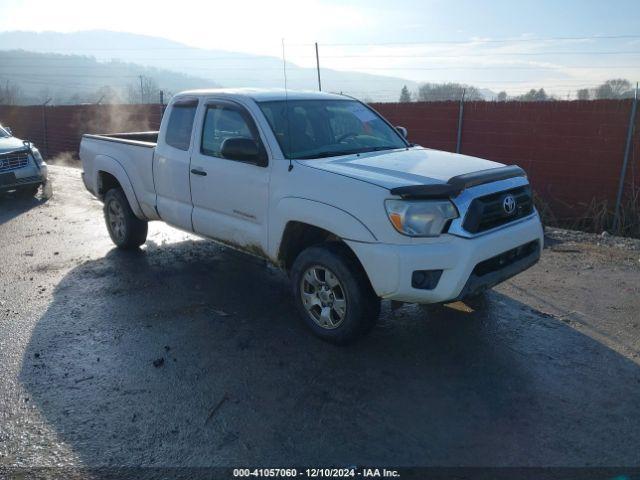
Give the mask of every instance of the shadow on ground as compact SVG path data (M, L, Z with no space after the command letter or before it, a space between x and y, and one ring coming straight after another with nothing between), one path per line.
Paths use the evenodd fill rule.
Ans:
M186 242L161 246L151 245L145 252L129 253L113 250L103 259L87 262L69 272L56 288L51 305L36 325L24 357L20 379L46 420L87 466L126 465L187 466L236 465L582 465L639 465L640 436L640 370L636 364L559 321L501 294L491 293L481 311L466 314L444 307L425 309L411 305L393 313L385 305L380 325L365 340L346 348L332 347L310 336L295 315L285 276L261 262L204 242Z
M16 192L10 192L8 193L0 193L0 225L1 225L27 212L32 209L45 203L48 199L40 196L26 197Z

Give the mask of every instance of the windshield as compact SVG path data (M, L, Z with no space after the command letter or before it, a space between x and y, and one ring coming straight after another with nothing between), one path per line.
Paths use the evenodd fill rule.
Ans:
M11 136L0 124L0 138L4 138L11 137Z
M387 124L379 115L358 101L350 100L281 100L258 103L268 121L286 158L291 159L308 159L392 149L405 148L409 145L396 130Z

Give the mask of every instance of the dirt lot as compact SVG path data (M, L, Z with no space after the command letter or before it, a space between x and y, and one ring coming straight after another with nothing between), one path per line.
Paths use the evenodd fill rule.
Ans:
M53 167L54 197L46 200L0 199L0 238L3 248L0 264L0 465L151 465L168 466L253 465L564 465L640 465L640 242L560 231L551 231L542 260L536 267L492 291L478 309L406 306L394 312L385 304L379 326L362 342L347 348L332 347L312 337L295 316L285 276L255 259L222 248L157 223L151 225L149 241L140 253L123 253L113 248L101 219L101 205L82 188L78 170Z

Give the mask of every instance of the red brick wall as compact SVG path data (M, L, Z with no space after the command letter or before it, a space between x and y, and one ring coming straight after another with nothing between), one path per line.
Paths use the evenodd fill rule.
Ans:
M17 137L33 141L43 153L50 159L67 152L77 156L81 136L85 133L112 133L130 131L157 130L160 124L162 109L160 105L72 105L48 107L45 108L47 136L45 140L44 131L45 119L42 106L15 107L11 106L0 106L0 123L11 127Z
M579 218L592 200L607 200L611 206L615 198L622 161L632 100L603 100L579 102L469 102L465 104L462 134L462 153L521 166L527 170L535 190L552 208L559 218ZM111 133L121 131L158 130L161 117L161 105L79 105L46 107L47 135L45 143L43 124L43 107L20 107L0 106L0 122L13 128L16 136L34 141L51 158L67 151L76 155L82 133ZM372 105L393 123L408 128L410 140L423 146L455 152L459 106L457 102L431 102L433 103L377 104ZM627 192L634 185L640 188L640 134L636 128L627 174Z
M623 158L632 101L602 100L598 101L547 102L465 102L462 132L461 153L485 158L508 164L517 164L527 171L535 190L552 208L558 216L576 218L583 214L592 199L605 200L614 204ZM379 104L371 105L394 124L407 127L411 141L426 147L455 151L459 106L457 102L434 102L436 103ZM640 188L640 135L636 129L626 178L628 190L633 185Z

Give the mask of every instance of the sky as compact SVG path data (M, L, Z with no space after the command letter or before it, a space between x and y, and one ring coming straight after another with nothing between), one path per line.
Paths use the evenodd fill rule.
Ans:
M0 31L23 30L71 32L81 30L106 29L163 37L192 46L281 56L283 38L287 60L306 66L314 66L314 42L318 42L322 66L402 77L420 82L456 81L513 93L540 86L561 96L612 77L624 77L634 82L640 79L640 5L637 0L474 0L370 0L336 1L332 0L208 1L183 0L179 2L104 0L69 1L0 0Z

